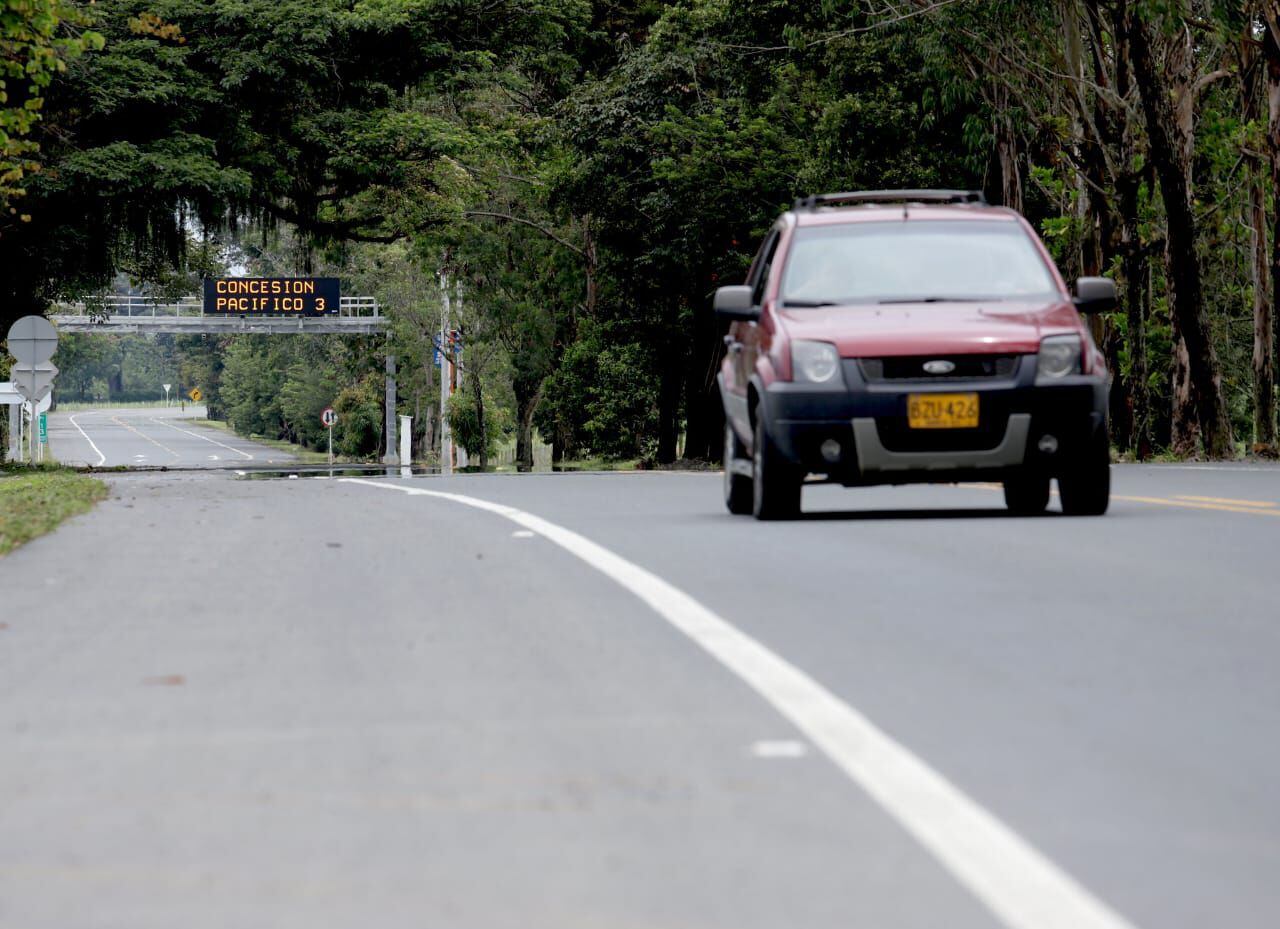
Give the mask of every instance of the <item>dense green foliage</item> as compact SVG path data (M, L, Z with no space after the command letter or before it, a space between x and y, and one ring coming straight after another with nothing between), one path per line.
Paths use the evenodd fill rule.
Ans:
M27 176L40 170L39 145L29 138L43 111L46 92L54 76L66 68L67 63L87 51L102 48L102 36L92 31L72 31L72 27L83 26L87 19L80 7L66 0L0 0L0 216L5 213L22 221L28 219L13 202L24 195Z
M1121 283L1123 310L1094 328L1114 374L1112 436L1123 451L1234 454L1240 443L1265 454L1275 447L1275 342L1280 129L1280 13L1262 0L989 0L796 3L791 0L281 0L102 0L60 6L107 38L103 50L78 57L47 90L44 121L29 127L41 170L26 183L26 223L0 218L0 314L9 316L105 288L120 271L156 295L188 293L211 271L339 274L347 292L376 295L394 318L390 345L400 362L400 412L414 416L417 456L429 459L439 447L440 371L432 361L445 298L466 343L451 425L474 458L511 439L519 461L531 463L535 432L560 456L716 458L721 426L714 377L722 346L708 300L716 285L740 279L767 227L795 195L828 188L977 187L1030 216L1069 277L1107 272ZM241 429L316 444L319 408L340 407L339 443L351 454L374 455L382 436L381 343L238 338L177 341L181 383L207 385L211 406ZM109 376L80 374L81 393Z

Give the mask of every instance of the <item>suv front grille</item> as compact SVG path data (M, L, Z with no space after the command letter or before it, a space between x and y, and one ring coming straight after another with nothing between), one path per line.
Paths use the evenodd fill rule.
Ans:
M858 364L864 380L870 383L905 382L940 383L1014 377L1018 371L1020 355L962 355L942 356L932 355L928 356L915 356L859 359ZM924 365L933 361L945 361L955 366L953 370L944 374L933 374L925 370Z

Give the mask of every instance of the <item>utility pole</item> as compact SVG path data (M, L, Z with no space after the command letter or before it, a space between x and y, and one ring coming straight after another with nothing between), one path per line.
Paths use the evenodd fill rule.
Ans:
M449 411L449 399L451 391L452 369L448 340L451 312L450 278L447 271L442 270L439 277L442 309L439 349L441 361L440 400L440 422L441 436L440 469L441 474L452 474L452 436L448 417Z
M451 396L459 391L462 386L462 381L460 331L451 329L450 357L451 367ZM463 315L464 288L461 280L455 280L455 292L456 314L461 319ZM451 447L452 455L451 467L466 467L468 463L465 449Z
M387 352L385 358L385 427L386 445L383 463L389 465L399 464L399 457L397 450L396 428L397 424L396 414L397 392L395 356L391 352L391 330L388 328L386 335Z

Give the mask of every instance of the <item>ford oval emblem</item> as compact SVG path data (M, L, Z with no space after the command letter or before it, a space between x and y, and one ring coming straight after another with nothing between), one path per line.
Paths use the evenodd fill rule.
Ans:
M923 370L927 373L933 375L946 375L955 371L956 365L951 361L943 359L927 361L923 365Z

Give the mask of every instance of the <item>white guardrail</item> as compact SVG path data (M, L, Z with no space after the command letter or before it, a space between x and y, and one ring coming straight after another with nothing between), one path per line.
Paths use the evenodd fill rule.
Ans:
M198 297L186 297L176 302L144 296L124 295L108 295L70 303L59 303L56 308L56 314L93 317L203 317L203 300ZM338 317L355 318L380 318L380 307L375 297L348 296L340 299ZM242 316L247 314L224 314L231 316Z

